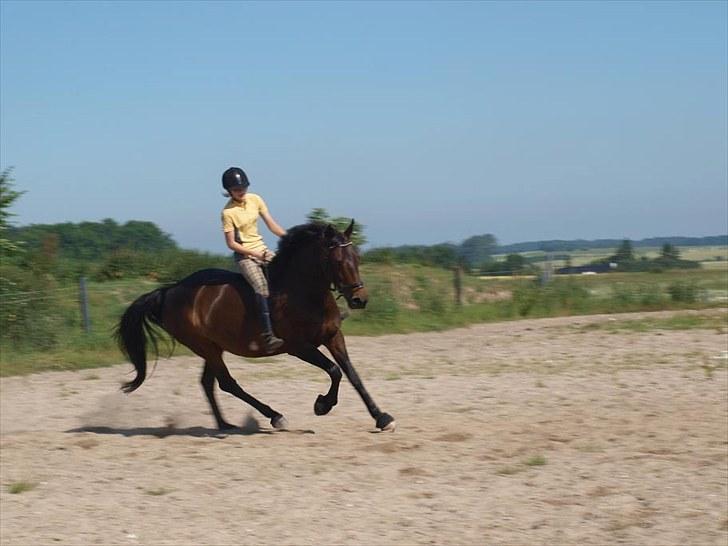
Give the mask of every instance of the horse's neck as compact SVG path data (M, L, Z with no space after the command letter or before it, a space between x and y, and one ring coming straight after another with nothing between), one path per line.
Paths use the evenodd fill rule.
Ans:
M282 293L291 296L303 296L309 299L314 300L323 299L328 295L331 282L323 273L323 268L318 264L312 267L310 264L304 265L303 261L299 258L298 260L292 260L288 268L277 277L271 287L273 292Z
M283 277L282 281L275 283L271 286L271 292L289 295L297 295L306 296L312 299L324 298L330 292L328 283L323 282L319 279L315 279L313 283L307 283L301 282L300 278L288 274Z

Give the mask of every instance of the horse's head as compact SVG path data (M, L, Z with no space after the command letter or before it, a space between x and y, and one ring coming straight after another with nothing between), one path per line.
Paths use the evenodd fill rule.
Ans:
M360 309L366 306L368 299L368 295L359 273L359 255L351 240L354 224L353 218L350 224L343 234L330 225L328 225L324 234L327 248L327 261L334 286L338 292L344 296L349 307L353 309Z

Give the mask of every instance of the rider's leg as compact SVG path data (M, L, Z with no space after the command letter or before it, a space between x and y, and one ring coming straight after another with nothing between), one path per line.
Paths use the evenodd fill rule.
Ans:
M280 348L283 344L283 341L274 334L271 322L267 296L262 294L256 293L256 300L263 329L262 336L268 352L273 352Z
M241 272L256 293L256 306L259 313L260 321L262 328L262 337L264 341L267 352L273 352L282 347L283 341L274 334L271 322L268 303L269 291L267 280L260 264L256 260L248 258L237 261Z

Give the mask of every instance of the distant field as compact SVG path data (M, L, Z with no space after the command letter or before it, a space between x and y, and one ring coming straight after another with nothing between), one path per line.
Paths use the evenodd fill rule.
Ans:
M682 259L701 262L704 267L712 269L728 269L728 246L699 246L695 247L678 247ZM559 255L568 254L571 258L571 262L573 266L585 265L593 261L605 258L612 255L616 252L617 248L600 248L596 249L586 249L574 251L555 252L552 254ZM660 255L661 247L639 247L634 249L634 253L638 257L656 258ZM536 259L535 264L541 264L546 260L545 252L539 251L521 253L524 257ZM566 260L553 260L553 267L562 267L566 265ZM495 259L503 259L506 255L495 255Z

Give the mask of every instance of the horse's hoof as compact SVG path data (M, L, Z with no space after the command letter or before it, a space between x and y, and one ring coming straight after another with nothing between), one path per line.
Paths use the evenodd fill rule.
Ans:
M230 423L224 421L219 423L218 424L218 429L222 431L229 430L237 428L236 426Z
M329 403L325 396L319 394L314 405L314 411L315 415L320 416L325 415L330 412L333 406Z
M396 421L392 420L392 421L383 428L382 427L382 432L394 432L396 429Z
M396 422L392 416L386 413L382 413L377 420L376 423L377 428L384 432L394 432L396 428Z
M271 424L275 429L282 430L287 430L289 426L286 418L282 415L277 415L271 419Z

